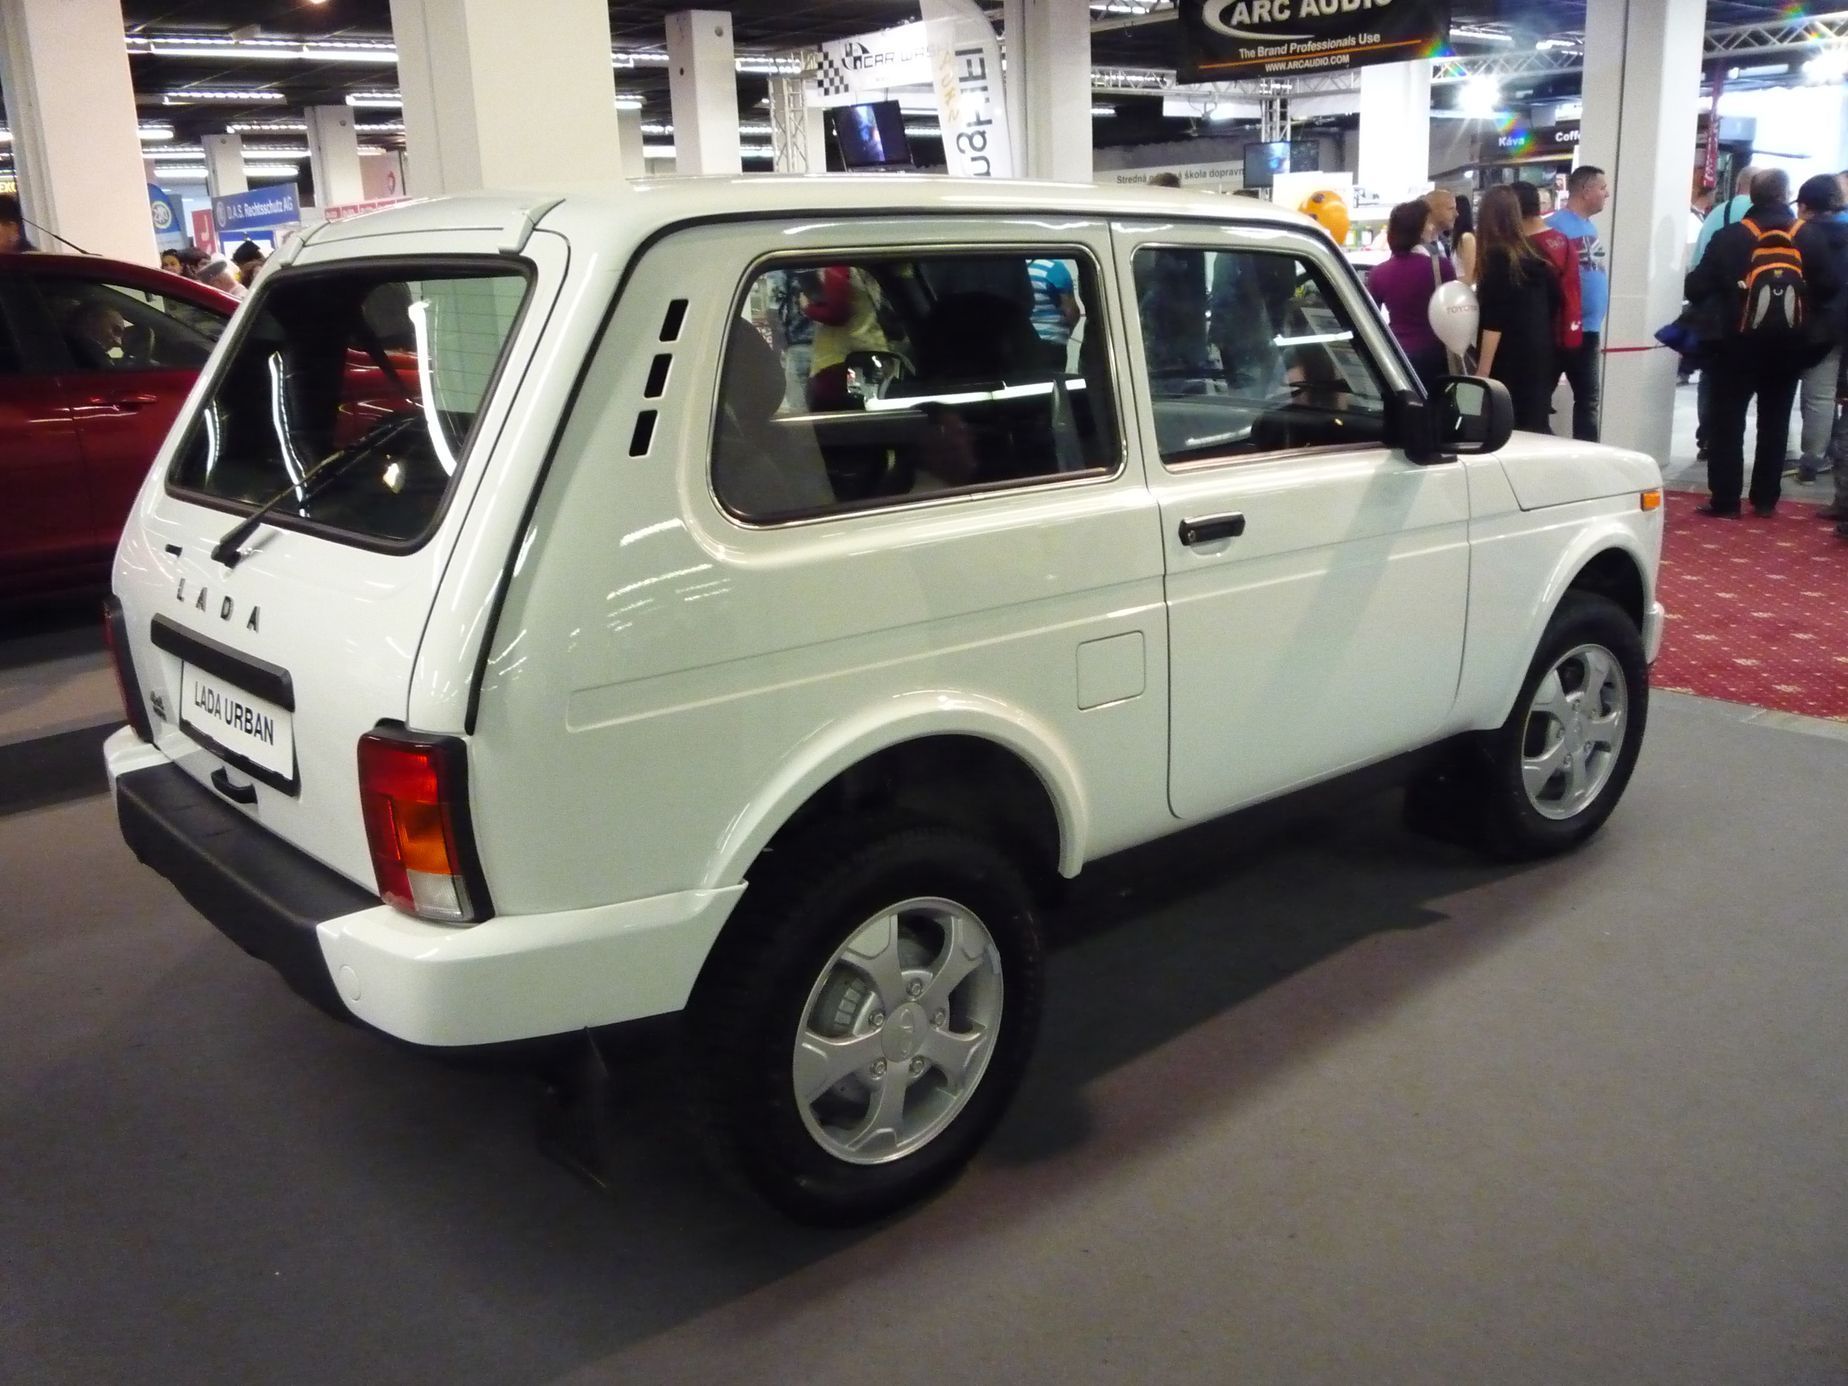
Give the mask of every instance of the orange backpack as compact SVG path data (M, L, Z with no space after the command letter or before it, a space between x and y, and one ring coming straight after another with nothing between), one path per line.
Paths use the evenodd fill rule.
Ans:
M1790 228L1765 230L1748 217L1741 222L1755 240L1741 284L1743 296L1738 332L1743 336L1765 341L1796 339L1803 331L1806 315L1806 288L1802 257Z

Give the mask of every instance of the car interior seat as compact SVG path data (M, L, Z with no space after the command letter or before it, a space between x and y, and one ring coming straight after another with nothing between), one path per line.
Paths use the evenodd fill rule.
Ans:
M785 397L785 378L781 359L752 324L741 316L731 323L720 395L720 411L713 458L714 489L725 506L748 518L826 509L836 504L836 497L813 424L799 417L780 421L775 417Z

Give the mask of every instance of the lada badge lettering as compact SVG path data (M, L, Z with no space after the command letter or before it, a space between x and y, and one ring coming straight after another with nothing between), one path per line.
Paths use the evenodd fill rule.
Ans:
M219 611L221 620L230 622L235 612L234 599L226 595L221 600ZM245 629L252 632L258 632L260 628L260 606L252 606L245 622ZM197 592L193 605L195 610L206 611L209 588L201 587ZM184 604L186 600L186 580L182 578L176 590L176 600Z

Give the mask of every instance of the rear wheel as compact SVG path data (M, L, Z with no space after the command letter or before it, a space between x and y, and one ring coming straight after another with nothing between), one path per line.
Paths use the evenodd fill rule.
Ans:
M722 1168L786 1213L805 1222L844 1224L872 1219L925 1196L951 1178L970 1158L1004 1111L1024 1070L1037 1029L1042 955L1029 892L1012 862L988 843L947 828L896 824L849 838L823 838L764 862L695 991L686 1016L708 1143Z

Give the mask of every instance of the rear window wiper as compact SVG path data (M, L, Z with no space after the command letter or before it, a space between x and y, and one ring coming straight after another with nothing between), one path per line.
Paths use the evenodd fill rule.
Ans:
M330 481L346 465L373 453L381 446L395 438L405 427L421 422L417 415L403 414L382 421L352 447L332 453L306 472L299 482L292 482L249 513L221 538L211 550L210 558L228 568L234 568L244 555L240 548L275 508L296 495L305 503L311 495L311 486L324 478Z

